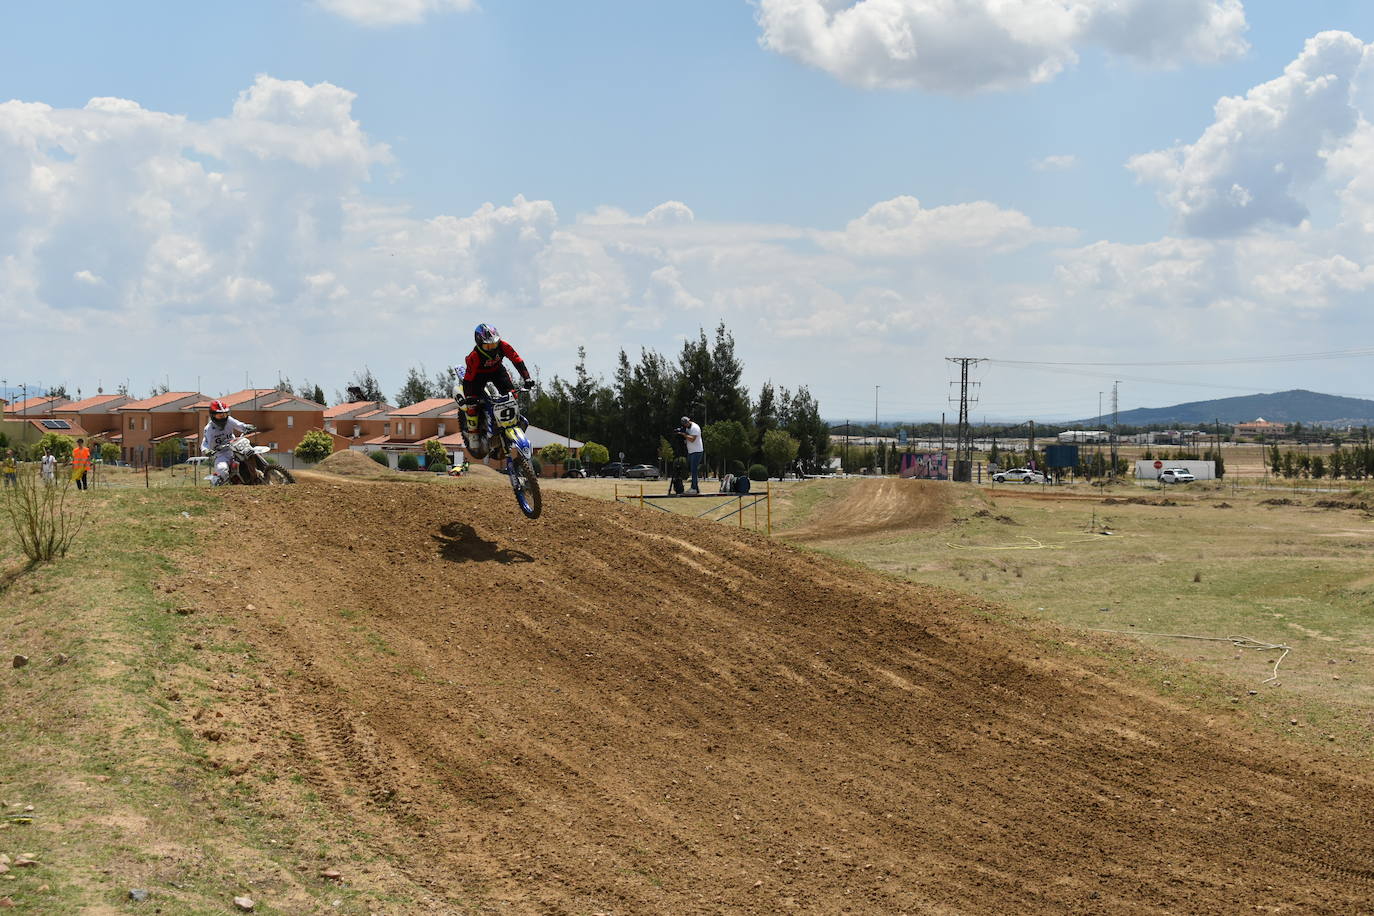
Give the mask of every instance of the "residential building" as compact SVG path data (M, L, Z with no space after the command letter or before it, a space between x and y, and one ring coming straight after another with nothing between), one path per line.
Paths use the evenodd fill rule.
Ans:
M1268 421L1258 417L1256 420L1248 423L1239 423L1234 425L1234 436L1239 437L1245 436L1257 438L1274 439L1283 436L1288 430L1287 424Z
M56 419L64 419L76 426L82 427L87 433L86 438L95 438L102 442L110 442L120 446L123 439L122 422L117 409L133 401L129 396L117 394L101 394L69 403L53 409L52 414Z
M198 440L200 429L195 424L195 415L186 409L205 398L200 392L166 392L151 398L129 402L116 408L120 421L122 436L120 443L122 460L127 464L142 466L154 462L155 447L158 443L174 439L181 439L189 445Z
M323 414L325 431L349 441L349 445L390 435L391 431L390 413L397 409L382 401L358 401L328 407Z

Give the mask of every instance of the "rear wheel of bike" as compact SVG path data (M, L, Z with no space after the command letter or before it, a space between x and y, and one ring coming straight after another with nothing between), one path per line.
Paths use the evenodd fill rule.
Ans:
M542 497L537 477L529 460L522 454L517 452L511 456L512 465L514 472L512 483L519 506L524 515L531 519L538 518L542 510Z
M265 485L282 485L295 483L294 478L289 471L279 466L269 464L265 472L263 481Z

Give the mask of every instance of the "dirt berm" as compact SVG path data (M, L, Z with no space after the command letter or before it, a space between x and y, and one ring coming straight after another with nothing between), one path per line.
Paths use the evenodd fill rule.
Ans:
M508 491L473 484L308 483L290 488L226 491L225 537L174 584L185 603L227 607L257 664L247 678L237 654L206 661L226 725L207 752L297 822L303 849L355 842L400 868L348 869L353 887L381 899L422 901L378 906L385 913L693 914L738 913L1368 913L1374 891L1374 787L1367 764L1305 753L1149 697L1018 631L978 618L978 601L886 578L730 527L552 491L538 522L521 518ZM324 809L298 808L306 786Z

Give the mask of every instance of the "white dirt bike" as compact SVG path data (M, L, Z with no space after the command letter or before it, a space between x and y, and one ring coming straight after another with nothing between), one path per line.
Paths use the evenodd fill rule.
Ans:
M480 412L479 428L476 434L467 437L469 450L475 459L490 457L504 461L507 474L519 508L529 519L538 519L542 510L542 497L538 480L534 470L532 446L525 433L529 421L520 414L515 393L502 393L493 382L487 382L484 388L485 397L475 398L458 397L459 407L477 406Z
M271 449L267 446L258 446L249 441L246 435L235 437L229 444L230 452L229 472L223 484L252 485L281 485L295 483L294 477L285 469L268 461L265 456ZM211 474L205 478L213 482L215 475Z

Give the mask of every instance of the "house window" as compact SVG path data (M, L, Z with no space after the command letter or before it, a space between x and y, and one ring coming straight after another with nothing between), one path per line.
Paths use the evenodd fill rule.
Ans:
M360 425L355 423L353 427L353 432L352 437L356 438L360 437L361 433Z
M130 415L129 422L129 430L136 430L136 417Z
M410 435L415 437L416 433L416 424L412 421L410 424Z
M287 426L289 429L294 427L294 415L287 415Z
M150 417L145 415L143 419L143 428L145 431L149 429L149 425Z
M442 437L446 435L446 423L442 422L438 422L437 431L437 436Z

